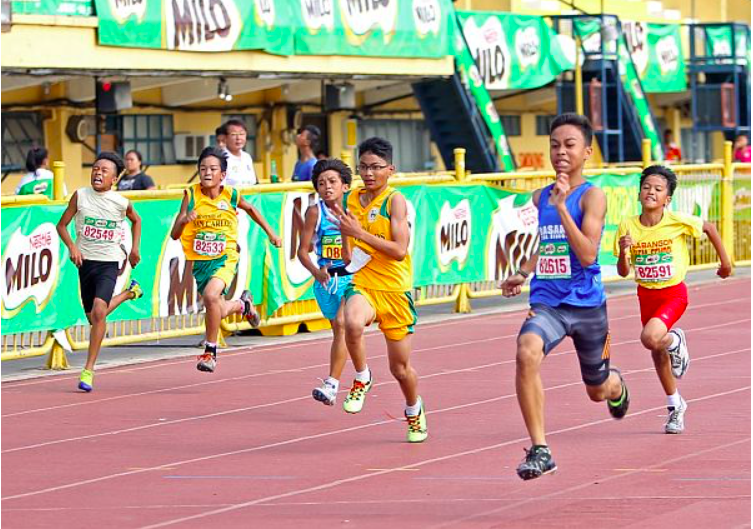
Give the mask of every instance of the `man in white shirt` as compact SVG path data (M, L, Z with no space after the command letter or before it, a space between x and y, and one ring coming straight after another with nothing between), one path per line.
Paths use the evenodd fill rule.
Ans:
M247 130L246 126L242 121L235 119L230 119L225 124L227 132L226 140L227 168L225 183L232 186L241 187L256 185L258 182L254 169L252 157L248 153L243 150L247 141Z

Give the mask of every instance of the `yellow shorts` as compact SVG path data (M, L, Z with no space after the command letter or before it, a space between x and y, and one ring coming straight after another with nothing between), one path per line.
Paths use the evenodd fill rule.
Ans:
M227 294L229 288L234 278L237 271L239 258L237 253L232 252L224 255L217 259L194 261L192 270L197 286L198 293L202 295L207 285L212 278L217 278L223 281L225 285L223 294Z
M346 300L355 295L362 295L376 312L375 320L379 323L379 327L387 339L398 341L413 333L417 318L416 312L411 292L400 292L375 290L351 284L345 293Z

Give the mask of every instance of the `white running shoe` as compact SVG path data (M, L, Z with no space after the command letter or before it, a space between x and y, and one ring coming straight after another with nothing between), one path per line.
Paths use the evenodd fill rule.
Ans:
M672 373L676 379L682 378L688 370L690 359L685 334L680 328L671 330L668 332L678 337L679 341L677 347L668 350L671 362Z
M681 402L679 407L668 407L669 412L667 421L665 424L665 433L670 434L681 434L684 430L684 415L687 409L687 404L685 400L680 397Z
M329 406L333 406L336 402L337 395L337 391L333 385L323 382L321 386L316 388L312 391L312 395L314 399L324 404Z

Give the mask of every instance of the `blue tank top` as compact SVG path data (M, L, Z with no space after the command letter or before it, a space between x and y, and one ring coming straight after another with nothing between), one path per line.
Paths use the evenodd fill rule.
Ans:
M597 307L602 305L606 299L597 257L596 261L584 269L574 252L570 248L559 214L555 206L548 202L553 184L542 189L538 203L539 237L539 257L535 275L531 280L530 303L540 303L554 307L564 304L581 307ZM582 226L583 214L580 204L582 196L593 185L586 182L577 188L566 199L566 208L580 230Z
M326 206L323 200L318 201L319 215L317 226L315 233L315 250L318 257L318 266L324 266L329 264L331 268L345 267L345 263L342 259L342 236L340 232L336 217L332 214Z

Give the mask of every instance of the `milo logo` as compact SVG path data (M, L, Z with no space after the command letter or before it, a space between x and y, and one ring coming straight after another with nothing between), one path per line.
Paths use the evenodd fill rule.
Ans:
M538 215L537 210L529 198L525 204L515 206L515 196L508 196L499 201L499 206L493 215L487 241L486 258L487 280L503 280L514 271L533 254L538 236Z
M124 24L127 19L132 16L135 17L137 22L142 22L146 12L147 0L109 0L110 9L113 16L119 24Z
M315 193L290 192L286 194L283 207L282 230L283 245L281 250L271 250L282 252L280 261L282 270L282 283L288 297L296 300L303 292L302 287L306 288L311 277L310 273L300 262L297 255L303 229L305 211L313 202ZM317 262L317 257L312 247L309 256L313 263Z
M464 199L453 208L447 201L443 204L435 233L435 237L439 262L441 267L447 267L454 260L462 267L468 256L471 242L472 222L470 203L468 199Z
M240 33L242 25L239 12L233 0L168 0L164 1L167 48L171 49L195 51L226 51L232 49Z
M655 47L657 57L657 61L662 75L665 75L670 72L677 70L679 65L679 58L680 52L677 41L673 36L669 35L658 40Z
M632 58L639 76L643 76L645 72L649 62L648 30L646 24L641 22L634 22L630 21L623 23L623 30L627 45L627 50Z
M504 31L499 18L495 16L489 16L482 25L478 26L474 17L468 18L462 28L469 48L483 80L488 89L503 89L507 87L509 75L510 56Z
M263 25L270 29L274 26L275 18L275 13L274 0L254 0L255 14L257 22L262 22L258 25Z
M27 237L20 228L13 233L5 248L6 252L2 257L3 271L1 281L2 314L4 318L13 316L13 311L21 308L27 302L33 300L38 315L50 299L60 271L60 239L53 223L43 223L34 229Z
M532 26L527 28L518 30L515 34L515 48L519 63L522 68L526 68L538 65L541 55L541 43L538 29Z
M398 5L398 0L341 0L341 10L344 23L349 31L357 36L362 36L374 29L381 28L385 35L391 35L394 31L397 23Z
M438 0L413 0L412 10L415 27L420 37L423 37L430 33L438 34L440 29L440 24L442 15L440 6Z
M301 10L304 23L308 29L315 32L324 27L330 29L334 28L334 19L333 0L300 0Z

